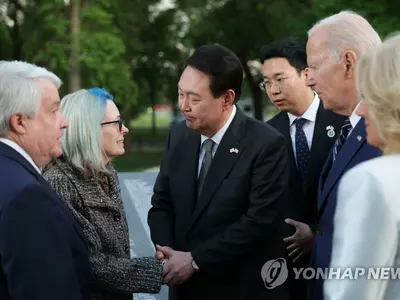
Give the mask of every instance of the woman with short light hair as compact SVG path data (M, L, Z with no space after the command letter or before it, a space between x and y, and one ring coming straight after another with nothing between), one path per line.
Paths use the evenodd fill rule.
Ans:
M111 163L114 158L124 154L124 137L128 132L121 119L120 114L113 100L113 96L103 89L95 88L87 90L80 90L64 97L61 101L61 110L68 123L68 127L62 138L62 145L63 155L51 163L44 172L44 177L72 211L82 228L90 251L90 260L92 267L92 300L132 300L132 293L158 293L162 285L162 279L163 271L162 262L153 257L131 258L128 228L119 186L117 174Z
M361 299L365 300L398 299L400 294L400 283L397 270L400 266L400 183L399 179L400 171L400 35L395 35L386 40L382 45L362 56L356 64L356 80L358 92L362 100L356 112L364 118L368 143L382 150L383 156L361 163L344 175L339 187L335 219L335 225L331 268L341 268L342 276L347 269L347 278L325 280L325 295L327 300L346 300ZM381 274L379 278L368 277L372 274ZM358 268L358 278L355 277ZM391 277L397 274L396 278Z

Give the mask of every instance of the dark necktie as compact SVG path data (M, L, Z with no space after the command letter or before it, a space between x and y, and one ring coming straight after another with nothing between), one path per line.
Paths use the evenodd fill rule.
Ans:
M308 145L307 139L303 129L303 125L307 122L307 120L302 118L299 118L295 120L296 132L295 137L296 155L297 167L300 174L304 181L306 179L307 173L308 159L309 161L310 151Z
M204 182L206 176L212 161L213 156L212 155L212 151L214 143L212 139L208 139L203 142L202 148L203 146L205 150L205 153L203 158L199 176L198 179L198 195L200 195Z
M347 138L349 133L352 128L349 118L347 118L344 122L341 128L341 130L338 138L335 143L333 150L333 160L334 162L337 156L344 144Z

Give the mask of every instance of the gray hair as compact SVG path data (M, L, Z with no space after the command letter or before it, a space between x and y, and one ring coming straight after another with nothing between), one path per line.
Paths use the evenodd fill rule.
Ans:
M6 74L19 76L24 78L35 79L43 78L48 80L52 82L56 87L58 89L61 87L62 83L61 79L54 74L50 71L42 67L36 66L36 65L21 61L0 61L0 74Z
M363 53L375 48L381 44L382 42L381 38L368 21L360 15L350 10L345 10L321 20L316 23L308 32L308 37L309 37L318 30L323 28L327 30L325 43L326 42L328 50L329 49L332 56L336 61L340 61L343 53L346 50L351 50L355 52L358 57Z
M11 75L12 76L4 76L4 74L0 74L0 137L6 137L11 129L10 126L10 120L11 116L18 113L24 115L33 117L36 113L41 100L41 93L39 87L33 80Z
M104 153L101 142L101 126L106 110L106 102L101 100L97 97L83 89L67 95L61 101L61 112L68 123L68 127L65 131L62 138L62 151L65 159L77 168L85 172L89 169L93 171L102 172L109 172L104 162L105 153Z
M53 73L43 68L26 62L16 61L0 61L0 137L6 137L11 128L10 127L9 121L12 116L17 113L29 116L34 116L39 109L41 101L41 93L40 89L34 81L36 79L42 78L50 80L58 89L62 83L60 79Z

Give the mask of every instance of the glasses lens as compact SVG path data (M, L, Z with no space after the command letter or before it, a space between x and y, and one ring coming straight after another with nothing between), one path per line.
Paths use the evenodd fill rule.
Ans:
M121 119L118 120L119 130L122 131L123 120Z

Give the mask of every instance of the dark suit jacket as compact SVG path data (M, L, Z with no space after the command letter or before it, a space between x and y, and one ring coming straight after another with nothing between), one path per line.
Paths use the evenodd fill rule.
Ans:
M330 263L332 247L332 242L334 227L333 223L336 205L338 187L340 180L344 173L358 164L364 161L377 157L381 155L381 151L378 149L369 145L366 140L366 136L364 119L362 117L351 133L338 155L334 163L332 165L332 154L328 157L327 161L322 170L319 183L318 198L318 202L317 233L314 240L314 244L311 262L313 267L329 267ZM311 299L316 300L323 300L323 280L313 280L311 283Z
M315 224L317 215L317 204L319 176L323 166L332 149L334 143L340 132L340 129L345 119L345 117L324 109L321 100L316 117L312 141L311 151L308 166L308 179L303 185L297 169L296 160L293 150L293 146L290 134L289 118L286 112L281 112L267 122L284 135L286 139L289 156L289 166L290 174L287 192L288 192L284 208L285 217L289 218L311 225ZM283 230L285 237L292 235L295 231L294 227L285 224ZM327 135L327 127L331 125L334 129L335 134L332 138Z
M54 300L89 299L90 268L87 250L82 234L74 218L41 176L28 161L12 148L0 142L0 285L0 300Z
M169 133L159 175L156 181L148 218L152 239L155 244L165 245L181 251L190 251L200 270L182 286L170 288L171 299L187 300L202 299L258 300L265 299L287 299L287 288L285 283L273 289L266 289L261 276L262 267L267 261L287 256L285 246L278 232L278 227L283 218L278 210L278 203L282 198L288 179L287 151L284 137L270 126L246 116L238 109L236 115L224 136L215 154L200 197L196 200L198 163L201 135L187 128L184 121L172 127ZM235 147L239 153L229 151Z
M286 138L289 155L289 164L290 176L285 201L282 201L285 217L290 218L308 224L312 227L315 225L317 217L317 204L319 175L326 160L339 133L345 117L324 109L322 101L320 101L316 117L308 166L308 179L303 183L297 168L296 159L293 150L293 145L290 134L290 129L289 118L286 112L281 112L267 122L282 133ZM292 300L307 300L307 282L304 280L295 280L294 273L292 273L291 284L290 288ZM289 265L297 268L309 266L310 255L306 255L302 260L296 263L289 262ZM282 233L285 238L294 234L295 228L282 222ZM332 126L336 134L332 137L328 136L328 126Z

